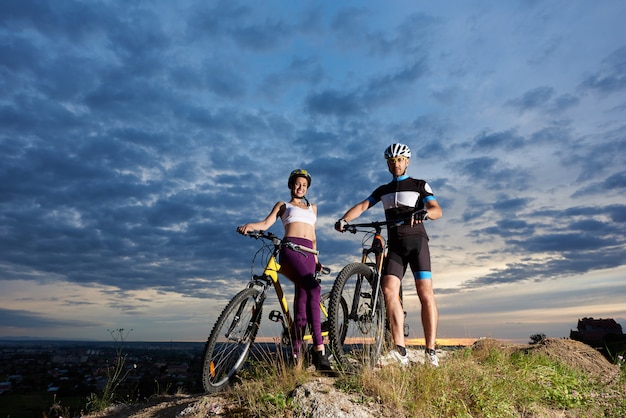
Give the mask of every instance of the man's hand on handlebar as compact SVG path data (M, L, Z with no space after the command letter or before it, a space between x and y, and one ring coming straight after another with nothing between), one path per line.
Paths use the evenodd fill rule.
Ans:
M347 224L347 222L346 220L342 218L335 223L335 229L340 232L344 232L344 229Z
M422 210L412 214L411 221L411 226L422 223L427 220L429 219L427 210Z

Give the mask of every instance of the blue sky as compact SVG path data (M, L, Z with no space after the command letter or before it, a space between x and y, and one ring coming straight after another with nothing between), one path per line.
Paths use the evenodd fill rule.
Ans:
M133 329L132 340L202 341L228 299L247 283L257 243L234 232L237 225L263 219L276 201L288 199L287 176L293 168L306 168L314 177L308 198L319 205L318 240L322 261L336 272L358 258L362 237L334 232L332 225L346 210L390 178L382 154L389 142L406 142L414 152L408 174L429 181L444 211L444 218L429 224L434 281L440 311L439 338L493 338L525 340L534 332L563 338L581 317L614 318L626 328L626 32L626 2L548 1L344 2L128 1L8 0L0 8L0 336L109 339L108 329ZM422 336L415 291L407 274L404 283L413 338ZM378 205L362 216L363 221L383 218ZM333 278L322 283L329 291ZM279 222L271 230L282 234Z

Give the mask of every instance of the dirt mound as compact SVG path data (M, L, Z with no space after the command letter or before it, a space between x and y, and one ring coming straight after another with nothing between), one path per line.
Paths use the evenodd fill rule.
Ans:
M495 348L510 353L521 351L528 353L535 353L542 354L550 358L558 360L567 365L573 368L580 369L594 379L603 383L607 383L611 382L619 376L620 370L618 366L610 363L599 351L581 342L568 339L560 339L546 338L535 344L507 344L494 339L482 339L476 342L472 347L475 354L479 357L488 355L489 350Z
M584 343L575 340L563 339L545 339L540 342L529 346L529 351L533 351L538 352L547 356L561 361L569 366L581 369L586 373L595 378L604 382L609 382L618 376L620 371L619 366L610 363L599 351Z

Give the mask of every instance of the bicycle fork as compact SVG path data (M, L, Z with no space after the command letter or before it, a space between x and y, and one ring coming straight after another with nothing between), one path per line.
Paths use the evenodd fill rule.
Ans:
M381 287L383 263L385 252L385 247L383 237L377 234L374 237L371 248L364 250L362 258L363 263L367 264L367 254L374 253L376 262L375 266L374 275L375 277L373 289L374 294L373 299L372 315L378 301L379 293L378 291ZM409 336L409 325L406 321L407 311L403 309L404 317L405 318L403 330L405 338ZM402 286L400 286L400 292L398 296L401 304L403 306Z
M372 284L372 290L373 294L368 296L371 300L372 304L370 308L369 317L368 319L372 319L377 306L380 293L379 290L381 287L381 276L384 252L385 250L383 237L377 234L373 238L372 246L368 249L364 249L362 256L362 263L366 265L370 265L367 259L369 254L373 253L375 257L375 269L373 269L374 276L374 280ZM369 295L361 294L361 287L362 281L367 279L363 276L360 276L357 282L357 285L355 291L355 297L366 297ZM355 304L353 304L353 309L355 308Z

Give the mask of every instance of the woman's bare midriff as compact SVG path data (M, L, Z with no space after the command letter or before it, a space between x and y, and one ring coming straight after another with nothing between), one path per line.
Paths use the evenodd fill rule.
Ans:
M307 239L315 242L315 234L314 227L306 223L300 222L293 222L285 226L285 237L295 237Z

